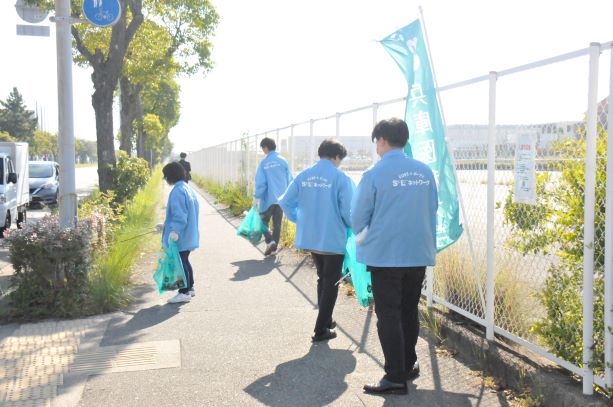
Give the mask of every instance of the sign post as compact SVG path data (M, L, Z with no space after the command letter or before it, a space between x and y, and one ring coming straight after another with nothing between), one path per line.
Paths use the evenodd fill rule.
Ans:
M61 227L70 227L75 226L77 218L77 201L75 171L75 153L73 107L72 66L72 50L70 0L56 0L56 19L57 68L58 88L58 131L60 172L59 183L59 218Z

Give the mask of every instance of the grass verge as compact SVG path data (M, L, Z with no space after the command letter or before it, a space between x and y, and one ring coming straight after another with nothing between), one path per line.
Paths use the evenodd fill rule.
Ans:
M125 208L123 223L116 231L112 242L107 252L95 260L93 271L90 275L90 286L94 313L105 312L127 306L130 301L129 287L131 280L131 269L142 250L151 240L142 235L144 229L150 228L152 231L156 221L157 214L156 210L162 198L162 179L161 172L158 168L154 173L148 183Z

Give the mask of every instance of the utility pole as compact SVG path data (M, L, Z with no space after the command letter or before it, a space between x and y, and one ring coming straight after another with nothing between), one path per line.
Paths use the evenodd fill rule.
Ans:
M59 182L59 218L61 227L70 227L75 226L77 218L77 201L75 171L75 153L73 107L72 66L72 48L70 0L55 0L55 12L57 55L58 101L58 133L60 173Z

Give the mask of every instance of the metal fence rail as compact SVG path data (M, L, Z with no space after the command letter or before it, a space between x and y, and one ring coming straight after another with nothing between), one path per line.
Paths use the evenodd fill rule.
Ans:
M440 87L439 91L447 125L447 143L455 164L465 232L457 243L437 255L437 267L429 271L425 292L429 303L446 307L484 326L489 341L497 334L545 357L583 378L584 393L592 394L594 383L604 388L613 386L613 322L613 184L606 179L613 179L613 144L606 143L606 130L613 117L613 108L606 98L613 93L613 63L611 43L593 44L584 49ZM295 174L315 162L317 147L322 140L333 137L344 143L349 152L341 167L358 183L362 172L378 160L369 134L379 118L404 117L404 97L277 128L190 153L193 173L222 185L234 183L251 190L257 166L263 157L258 144L263 137L275 138L278 151L287 158ZM514 205L516 155L520 137L532 139L536 148L537 205ZM564 334L580 343L569 343L551 332L552 320L547 320L553 308L564 314L575 315ZM564 229L566 216L576 216L577 230ZM557 303L551 298L559 278L566 281L566 286L560 284ZM569 253L579 260L575 271L569 265ZM570 188L578 196L565 196L564 191ZM565 351L565 347L578 347L573 354ZM553 232L563 234L555 239ZM578 215L576 199L580 199Z

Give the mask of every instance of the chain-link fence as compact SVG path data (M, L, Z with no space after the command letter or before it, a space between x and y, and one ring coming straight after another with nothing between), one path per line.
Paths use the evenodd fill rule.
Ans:
M494 333L550 359L583 378L584 393L591 393L593 382L604 388L613 384L613 248L613 183L606 184L607 172L613 179L613 148L607 145L607 125L613 114L607 98L613 91L611 44L592 44L589 48L439 88L446 124L446 139L456 169L462 222L466 231L457 242L437 255L437 263L425 293L429 301L457 312L486 327L488 339L493 339ZM348 155L341 166L356 183L360 182L362 172L378 160L370 135L373 126L379 119L404 116L405 97L276 129L191 153L193 172L218 184L237 183L249 191L252 187L256 169L263 156L258 144L264 136L276 139L279 152L287 158L295 174L315 162L317 147L325 138L337 138L347 147Z

